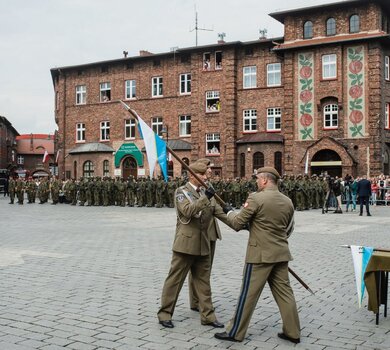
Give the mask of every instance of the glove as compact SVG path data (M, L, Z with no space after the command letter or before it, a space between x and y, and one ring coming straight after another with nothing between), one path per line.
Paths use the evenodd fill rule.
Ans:
M215 194L215 191L213 187L208 187L205 191L205 193L206 197L210 200Z
M229 213L227 212L233 211L233 209L229 204L225 204L225 206L223 208L224 213L227 214Z

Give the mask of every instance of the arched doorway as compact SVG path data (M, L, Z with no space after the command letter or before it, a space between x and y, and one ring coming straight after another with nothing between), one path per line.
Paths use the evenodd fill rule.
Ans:
M317 152L313 157L311 163L311 174L316 174L318 175L325 172L329 175L333 177L337 176L342 178L342 163L341 158L338 153L332 150L328 149L324 149Z
M137 178L137 164L136 159L130 156L125 158L122 164L122 176L125 180L126 179L131 175L135 178Z

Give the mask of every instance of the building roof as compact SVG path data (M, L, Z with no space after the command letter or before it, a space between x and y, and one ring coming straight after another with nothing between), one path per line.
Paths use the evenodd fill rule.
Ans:
M363 32L352 34L342 34L333 36L319 37L314 38L310 39L298 39L293 41L285 42L274 47L274 51L293 49L304 47L317 46L332 44L333 43L338 44L344 42L348 42L364 40L377 39L389 39L390 37L388 33L381 31L373 31L371 32Z
M112 153L116 151L112 148L104 144L100 143L87 143L76 147L69 151L69 154L91 153L107 153L109 152Z
M25 154L36 155L43 155L46 150L50 155L54 155L54 135L46 134L24 134L16 137L17 147L17 153L27 155Z
M269 14L271 17L284 24L285 19L287 16L302 15L307 13L311 13L317 11L325 11L329 12L333 9L349 8L353 6L366 4L371 3L377 3L383 7L390 14L390 0L344 0L342 1L334 2L330 3L326 3L318 5L306 7L279 11Z
M258 133L246 134L235 142L238 144L261 143L284 143L284 136L278 133L264 133L260 132Z

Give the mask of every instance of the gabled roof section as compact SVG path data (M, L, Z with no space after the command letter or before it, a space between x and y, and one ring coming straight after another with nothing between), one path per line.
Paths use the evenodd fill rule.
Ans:
M69 154L91 153L111 153L116 151L112 148L104 144L100 143L87 143L76 147L69 151Z
M252 134L246 134L235 142L238 144L261 143L284 143L284 136L278 133L254 133Z

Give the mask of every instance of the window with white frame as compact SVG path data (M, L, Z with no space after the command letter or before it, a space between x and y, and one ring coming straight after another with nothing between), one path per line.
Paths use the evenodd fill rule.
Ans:
M211 60L211 54L208 52L203 54L203 70L207 70L207 71L211 69L211 63L210 58Z
M108 160L104 160L103 163L103 177L108 177L110 175L109 166L109 162Z
M180 116L179 117L179 136L183 137L184 136L190 136L191 134L191 116L189 115L182 115Z
M336 54L332 54L328 55L323 55L322 58L322 78L325 79L329 79L336 78L337 76L337 58Z
M133 139L135 138L136 122L134 119L128 119L126 120L125 121L125 139Z
M338 127L338 105L336 104L329 104L324 106L324 127L325 129L329 128L333 129Z
M349 21L350 33L356 33L360 31L360 19L358 15L355 14L351 16Z
M19 165L23 165L24 163L24 157L22 155L18 155L17 158L17 164Z
M191 74L189 73L185 73L187 74L180 74L180 94L190 94L191 92Z
M389 81L390 79L390 58L389 56L385 56L385 80Z
M390 103L386 103L385 106L385 127L386 129L390 129Z
M100 102L107 102L111 100L111 84L108 82L103 82L105 83L100 83Z
M76 126L76 142L85 142L85 124L83 123L77 123Z
M217 51L216 53L215 51L215 69L218 70L222 69L222 53L221 51Z
M267 131L280 131L281 129L281 108L268 108L267 111Z
M244 132L248 132L257 131L257 110L255 109L248 109L243 111L243 130Z
M220 153L220 134L218 133L209 133L211 134L206 134L206 154L209 155L219 155Z
M79 85L77 86L76 87L76 103L77 105L86 104L86 86L84 85Z
M303 38L306 39L311 39L313 36L313 23L311 21L307 21L304 23L303 30Z
M281 84L281 63L274 63L272 64L268 64L267 67L267 86L280 86Z
M161 136L161 132L163 128L163 118L161 117L153 117L152 120L151 127L154 132L155 133L160 136Z
M207 91L206 94L206 112L219 112L220 110L220 95L219 91Z
M153 77L152 80L152 97L158 97L163 96L163 78L161 77Z
M110 122L108 121L104 121L100 123L100 140L102 141L106 141L110 140Z
M336 20L332 17L328 19L327 18L326 25L326 34L327 36L331 36L336 34Z
M125 83L125 95L126 99L132 99L136 98L136 81L134 80L126 80Z
M243 67L243 88L255 88L257 85L256 81L257 79L256 66L250 66L246 67Z

